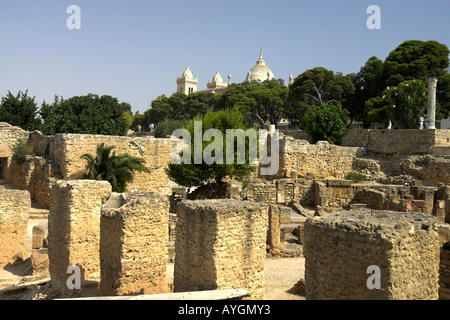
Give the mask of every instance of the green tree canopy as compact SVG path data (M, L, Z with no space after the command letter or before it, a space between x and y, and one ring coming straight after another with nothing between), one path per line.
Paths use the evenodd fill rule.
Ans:
M94 94L89 94L85 96L76 96L66 100L55 97L55 101L50 105L44 102L40 114L44 120L43 129L44 133L52 135L58 133L102 134L103 135L126 135L129 128L124 113L124 105L119 103L117 99L106 95L100 97Z
M288 118L294 123L298 123L306 112L312 107L316 107L326 105L332 101L339 101L344 108L350 104L350 100L355 91L355 87L352 80L354 76L350 75L345 76L340 73L335 73L322 67L317 67L306 71L295 78L289 89L289 101L290 105Z
M407 80L412 80L417 79L423 81L426 85L428 77L438 77L437 94L436 98L441 110L435 114L437 119L447 118L450 114L450 77L445 69L449 67L449 56L450 52L447 46L436 41L428 41L410 40L403 43L390 53L384 63L384 78L386 87L394 87Z
M419 118L426 113L427 103L427 88L425 84L422 80L407 80L394 87L388 87L383 91L382 96L373 98L367 101L368 119L373 122L377 122L388 123L389 119L393 121L394 126L404 129L417 129L419 126Z
M344 109L339 101L334 100L325 105L325 104L315 107L310 108L304 115L301 122L300 127L311 136L314 142L321 140L325 140L333 144L339 144L342 136L344 135L346 126L350 120L348 111Z
M246 181L251 173L256 170L256 166L249 163L249 141L245 138L245 163L239 165L236 160L234 163L227 163L225 150L227 150L226 129L238 129L247 130L244 124L242 113L236 108L214 112L209 110L204 116L198 116L184 126L191 138L191 144L187 147L190 152L190 163L184 162L180 164L169 163L165 170L169 177L178 184L186 186L198 186L208 182L223 183L226 178L234 178L240 181ZM202 131L202 143L199 147L202 155L208 152L204 150L211 150L210 155L222 159L222 165L217 161L208 164L203 157L201 163L195 164L195 126L194 121L201 121ZM208 141L203 141L203 135L210 129L216 129L221 132L221 137L214 137ZM232 151L233 158L237 160L237 142ZM214 149L210 148L217 143L222 146L221 150ZM180 153L180 156L184 156L185 151Z
M384 62L376 57L374 56L370 58L355 76L353 80L355 87L355 93L347 108L350 112L350 116L352 120L361 121L365 122L365 126L368 126L367 119L367 111L365 103L369 100L380 95L385 87L385 82L383 78L383 74Z
M263 127L266 122L277 124L280 120L286 116L287 100L289 89L284 85L282 80L268 80L263 82L254 81L250 82L245 82L238 84L233 84L221 95L218 98L215 105L215 110L222 110L236 107L243 113L245 125L252 126L256 124Z
M38 116L38 109L37 104L35 101L35 97L28 96L28 90L24 91L26 92L19 91L15 97L9 90L6 96L1 98L0 107L0 122L6 122L14 126L18 126L25 130L31 131L32 130L39 130L41 122Z
M168 97L163 95L152 101L151 108L144 112L146 123L152 123L156 124L168 120L186 121L192 119L198 115L204 115L207 111L207 110L213 106L216 98L215 94L208 92L198 92L188 95L181 93L175 93Z

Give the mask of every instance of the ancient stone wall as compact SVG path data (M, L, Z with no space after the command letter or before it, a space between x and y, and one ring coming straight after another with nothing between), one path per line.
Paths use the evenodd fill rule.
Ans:
M250 184L244 196L249 200L259 202L282 204L286 205L294 201L306 206L310 206L314 205L314 191L313 180L309 180L300 178L295 179L281 179L274 181L267 181L264 183L259 182Z
M60 176L59 167L57 164L51 163L40 157L34 156L28 156L23 164L19 164L14 161L11 162L9 168L9 181L18 188L24 190L30 191L31 199L44 208L49 208L50 204L50 197L53 183L62 177Z
M439 280L438 276L439 264L439 237L434 228L434 218L421 214L363 210L349 211L308 219L305 224L305 242L304 246L306 299L366 299L381 300L390 299L421 300L438 298ZM367 286L377 284L377 280L371 277L374 271L369 266L379 267L379 289Z
M398 160L399 165L398 172L401 174L411 175L416 177L421 180L426 184L431 185L436 185L441 182L441 183L450 184L450 157L446 156L422 155L424 156L413 156Z
M416 130L412 129L406 130L382 130L360 129L349 129L342 139L341 146L362 147L367 147L367 152L371 154L386 156L387 155L398 155L431 154L438 150L441 153L442 148L450 148L450 134L449 130Z
M63 296L81 295L88 290L97 291L100 277L100 218L103 199L107 198L111 192L111 186L107 181L73 180L66 181L60 180L53 185L50 204L48 227L48 243L49 269L52 280L52 286ZM66 272L69 266L78 266L81 271L81 290L68 289L67 282L68 278L71 274Z
M239 288L252 292L250 299L262 299L264 295L264 264L266 253L266 243L268 216L268 207L264 204L247 201L225 199L227 200L213 200L183 201L177 205L177 233L175 249L174 292Z
M341 140L341 146L356 147L367 147L369 142L369 137L371 130L369 129L348 129L345 133Z
M0 122L0 158L11 157L12 155L12 148L17 142L20 139L27 141L30 133L24 130L19 127L13 126L3 122Z
M169 208L169 201L167 196L161 196L150 193L138 193L134 194L111 194L109 201L103 206L100 224L100 252L101 274L100 291L101 295L122 295L145 294L168 293L168 288L166 278L166 267L168 258L167 245L169 228L168 224Z
M171 161L171 153L174 147L179 142L168 139L159 139L151 137L127 137L77 134L58 134L50 141L50 154L49 158L59 164L63 179L78 179L82 178L86 168L86 160L80 159L82 155L87 153L95 156L97 145L103 143L107 146L115 146L114 151L118 154L127 153L132 156L144 158L146 162L145 166L151 170L150 174L144 173L136 173L132 182L128 184L128 191L152 191L170 195L171 189L175 185L167 176L164 171L164 167Z
M292 137L292 138L300 140L305 140L311 143L312 143L313 140L312 139L305 131L301 130L292 130L280 129L280 133L286 136Z
M311 178L315 179L338 178L343 179L346 174L352 170L354 158L363 155L364 151L362 148L354 147L342 147L322 142L312 145L303 140L295 140L290 137L286 137L280 140L280 167L277 174L268 178L272 179L289 178Z
M26 240L27 226L31 204L29 191L11 190L7 190L3 188L0 188L0 268L10 263L14 263L18 257L25 260L26 252Z

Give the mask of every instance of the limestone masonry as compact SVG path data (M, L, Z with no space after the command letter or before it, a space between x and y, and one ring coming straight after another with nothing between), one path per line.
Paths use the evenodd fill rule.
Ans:
M279 142L279 166L276 175L262 176L260 164L247 185L231 179L224 188L227 199L183 200L187 187L177 186L164 172L178 139L158 139L151 137L125 137L79 134L58 134L48 137L37 131L31 132L0 122L0 271L8 273L16 267L32 269L33 274L20 279L39 279L50 276L51 280L39 288L28 285L19 292L52 290L52 295L22 293L27 299L90 297L159 294L227 289L242 289L250 292L246 299L264 299L266 292L265 262L267 258L304 257L306 274L299 274L295 288L307 299L450 299L450 130L385 130L347 129L340 146L321 141L316 143L302 130L283 130ZM143 158L150 173L137 173L129 183L126 194L112 193L108 181L83 180L87 162L80 157L84 154L94 155L100 143L114 147L114 152ZM22 139L31 148L22 165L12 160L14 145ZM81 288L70 288L70 282L75 269L80 270ZM190 193L190 199L203 199L207 186ZM7 279L0 279L0 300L4 294L1 289ZM5 290L13 293L18 288L12 287Z
M266 242L268 207L264 204L245 201L229 200L208 200L184 201L177 205L177 234L175 248L176 261L174 275L174 292L239 288L252 292L250 299L262 299L264 295L264 263L266 252Z
M111 192L111 185L106 181L78 180L70 180L66 181L58 181L54 184L51 199L48 226L48 242L49 268L52 281L52 286L64 296L81 295L77 290L70 290L67 286L68 275L67 270L69 266L78 266L81 271L82 290L86 287L97 289L100 278L100 221L102 205Z
M5 190L0 189L0 267L3 267L9 263L14 263L16 259L25 257L26 249L26 236L30 207L31 206L30 195L28 191L12 190Z
M111 194L110 198L102 208L100 226L100 258L101 276L100 289L101 295L124 295L162 293L169 292L166 279L166 268L168 257L167 249L168 231L169 201L167 197L150 193L139 193L135 194Z
M410 300L433 299L438 299L439 279L438 275L439 265L439 237L434 228L434 218L426 215L411 213L407 214L383 211L360 210L328 215L307 220L305 224L305 237L304 254L306 261L305 270L306 299L393 299ZM370 275L367 270L371 265L379 268L380 289L370 289L367 283Z

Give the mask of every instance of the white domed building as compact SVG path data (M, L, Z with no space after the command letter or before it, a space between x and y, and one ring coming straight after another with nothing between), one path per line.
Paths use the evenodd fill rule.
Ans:
M225 82L218 70L214 75L207 83L207 88L202 90L197 91L198 79L193 74L188 66L183 73L177 79L177 92L184 93L187 95L197 92L211 92L217 94L221 94L225 92L231 83L231 74L228 74L228 81ZM262 81L275 79L274 75L270 68L268 67L263 59L261 49L259 58L256 62L256 65L251 68L248 72L245 81ZM289 79L290 84L292 81L292 74Z
M274 75L270 68L265 64L265 62L262 57L262 50L261 50L259 59L257 60L256 65L249 70L247 74L246 81L259 81L272 80L274 79Z
M223 78L219 73L218 70L214 76L213 76L212 80L208 81L207 86L208 89L212 89L216 88L220 89L221 88L226 88L228 87L228 83L223 81ZM231 75L229 73L228 77L230 81L231 78Z
M182 93L188 95L192 93L197 92L198 80L198 78L194 76L192 72L189 68L189 65L182 74L182 75L177 78L177 92Z

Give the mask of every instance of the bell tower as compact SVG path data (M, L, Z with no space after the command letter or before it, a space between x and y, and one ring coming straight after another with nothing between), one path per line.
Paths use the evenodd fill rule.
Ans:
M194 77L192 72L189 68L189 65L185 70L182 75L177 78L177 92L182 93L188 95L197 91L198 80L197 77Z

